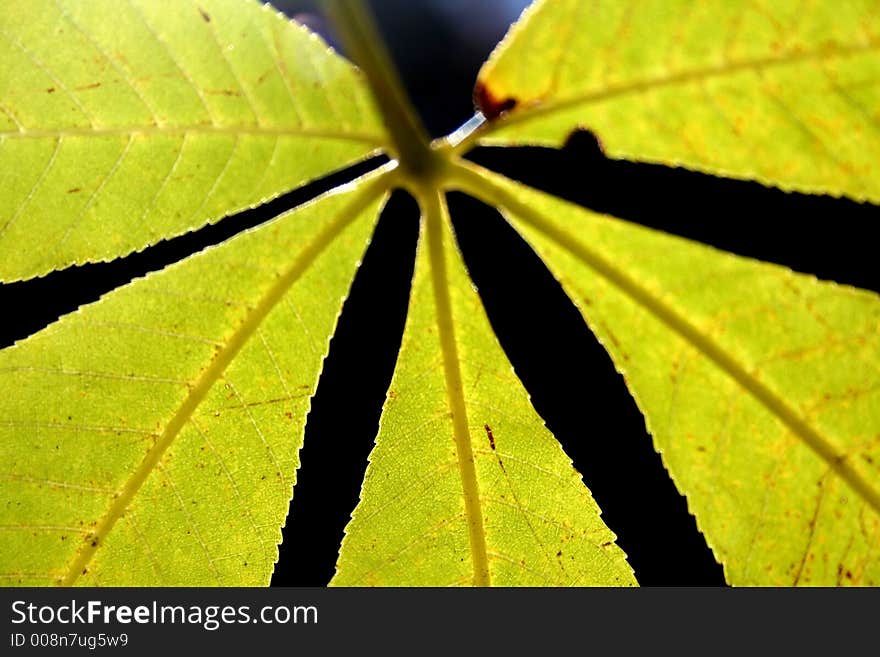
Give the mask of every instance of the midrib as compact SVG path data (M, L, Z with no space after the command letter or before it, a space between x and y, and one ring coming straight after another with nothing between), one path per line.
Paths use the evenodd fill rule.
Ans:
M150 136L180 135L191 134L207 136L243 136L296 137L348 141L367 144L380 148L385 146L381 137L363 132L301 127L283 127L247 125L245 126L200 124L188 125L135 125L96 127L86 126L10 130L0 131L0 139L54 139L72 137L128 136L136 134Z
M435 189L424 194L420 200L426 216L424 224L429 255L432 285L445 381L452 419L456 455L462 486L473 571L473 585L478 586L490 586L490 581L486 541L480 494L470 436L454 327L455 323L452 311L445 257L444 236L445 213L440 189Z

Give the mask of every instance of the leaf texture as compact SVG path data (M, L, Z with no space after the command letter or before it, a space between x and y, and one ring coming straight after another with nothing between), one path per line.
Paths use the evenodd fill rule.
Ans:
M575 127L593 131L610 157L674 164L732 177L754 179L782 187L880 201L880 13L874 0L811 1L651 0L613 1L545 0L536 3L507 36L480 73L476 96L489 114L516 105L481 136L482 143L559 145Z
M0 584L169 585L263 585L269 582L297 470L306 414L342 303L378 215L379 179L358 190L327 196L263 226L125 286L0 353L0 386L15 393L0 396L0 563Z
M408 317L401 352L388 395L358 505L344 537L333 585L635 585L631 570L578 473L535 411L496 339L456 247L440 197L424 203L430 209L422 227Z
M733 585L879 585L880 577L880 297L874 293L826 282L770 264L754 261L588 211L490 174L479 179L512 224L526 237L570 295L624 377L646 419L657 448Z
M76 263L111 259L260 203L365 156L386 142L366 84L357 72L316 37L268 7L251 0L189 0L171 5L157 0L32 0L16 0L0 4L0 226L0 280L24 279Z

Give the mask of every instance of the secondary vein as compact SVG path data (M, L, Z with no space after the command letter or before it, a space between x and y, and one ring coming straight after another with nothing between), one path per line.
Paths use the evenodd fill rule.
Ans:
M300 253L260 299L223 347L217 350L212 360L199 376L155 443L139 466L116 494L106 512L98 522L89 542L85 542L68 567L62 585L71 586L86 572L88 565L118 520L123 516L143 484L160 464L163 455L203 401L211 388L268 315L290 288L342 231L372 202L387 188L389 169L383 168L383 173L369 175L372 179Z

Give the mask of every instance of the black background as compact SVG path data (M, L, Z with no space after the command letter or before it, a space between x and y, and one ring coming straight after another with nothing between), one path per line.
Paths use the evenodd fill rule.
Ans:
M449 199L454 223L466 261L500 341L540 413L584 477L642 585L721 585L724 576L654 451L641 416L608 357L543 264L493 210L461 195ZM593 209L835 281L880 291L875 228L880 220L879 208L842 199L785 193L756 183L724 180L679 169L607 160L590 133L575 133L561 150L530 148L475 150L470 158L500 172ZM384 213L340 319L308 421L301 468L273 585L323 586L330 580L345 523L354 507L403 329L417 230L417 208L410 198L397 192ZM414 102L433 136L447 134L472 115L471 89L480 65L524 3L520 0L490 2L377 0L372 3ZM264 220L370 168L372 163L336 175L194 233L165 242L118 261L75 267L29 282L0 285L0 307L4 308L0 346L8 345L128 280L166 265ZM332 40L311 2L276 2L276 6L300 18Z

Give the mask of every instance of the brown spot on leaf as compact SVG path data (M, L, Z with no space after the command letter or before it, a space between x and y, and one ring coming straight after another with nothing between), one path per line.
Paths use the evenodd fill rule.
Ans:
M500 98L489 89L483 81L478 80L474 88L473 99L475 105L488 120L493 120L505 112L512 110L517 104L517 99L510 97L504 98Z
M199 14L200 14L202 18L206 23L210 23L211 22L211 18L209 14L200 7L198 7Z
M491 449L494 451L496 448L494 438L491 427L485 423L484 428L487 434Z
M50 87L46 89L46 93L52 94L53 93L56 91L55 87Z
M75 188L68 189L67 192L68 194L77 193L81 191L81 188L79 187L73 187Z
M77 91L81 91L93 89L100 87L102 83L100 82L95 82L93 83L79 86L74 88Z

